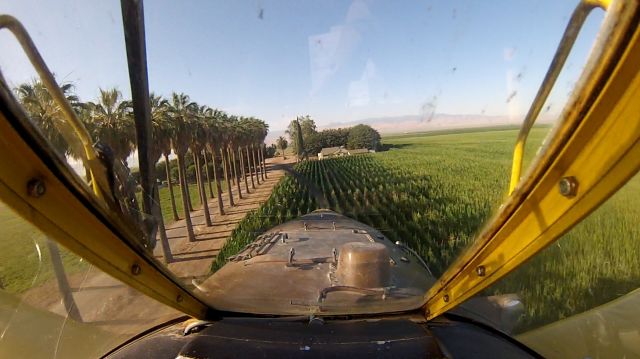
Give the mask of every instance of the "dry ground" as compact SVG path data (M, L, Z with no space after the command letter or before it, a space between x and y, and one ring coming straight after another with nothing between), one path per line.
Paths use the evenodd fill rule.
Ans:
M293 162L293 158L289 158L285 161L281 158L267 160L268 179L246 194L242 183L243 199L238 199L235 187L233 191L235 203L234 207L229 206L227 194L223 192L225 215L220 215L216 198L208 200L214 226L206 227L202 206L191 213L197 240L191 243L187 240L184 219L168 224L167 229L173 259L167 266L175 276L191 287L194 279L199 281L208 275L212 263L220 249L236 226L250 210L257 208L268 199L274 187L285 173L282 168ZM92 323L101 329L118 336L136 333L153 325L181 315L174 310L150 299L93 267L89 270L71 275L68 278L73 291L73 298L84 323ZM55 280L51 280L38 287L27 291L21 297L23 303L59 314L65 317L65 310ZM154 254L161 263L163 260L160 240Z

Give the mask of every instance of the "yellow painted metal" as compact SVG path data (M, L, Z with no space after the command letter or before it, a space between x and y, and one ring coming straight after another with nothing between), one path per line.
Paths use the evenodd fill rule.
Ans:
M513 154L512 167L509 189L509 194L513 193L520 180L522 164L527 137L537 118L563 67L565 62L568 57L578 35L587 17L593 9L600 7L606 10L610 4L610 0L583 0L578 4L571 17L549 68L526 116L517 138Z
M110 192L106 170L94 150L90 136L65 98L25 29L17 19L7 15L0 15L0 29L6 28L14 34L52 97L60 107L64 120L55 122L56 128L69 144L73 152L79 155L84 165L91 172L92 192L86 191L84 186L63 162L50 152L47 160L55 163L45 164L43 157L36 154L33 149L8 121L4 114L0 114L0 198L13 209L61 244L92 263L105 272L150 296L183 312L198 318L205 318L208 307L173 280L167 271L162 269L149 258L140 254L142 248L135 248L137 241L135 237L141 235L132 230L131 224L119 216L118 206ZM27 195L27 183L34 179L42 180L47 190L42 197L34 198ZM42 151L51 152L43 141L35 145ZM35 127L26 131L36 134Z
M20 215L67 248L92 263L105 272L147 295L185 313L198 318L205 318L207 311L207 306L178 284L169 274L150 259L138 253L132 246L134 238L122 238L131 234L123 230L117 221L106 220L108 214L89 198L74 193L75 187L67 183L69 176L59 176L64 166L50 162L46 163L25 140L3 113L0 113L0 198ZM46 189L43 195L39 197L30 196L27 191L27 183L35 178L43 182ZM55 162L55 156L47 160Z
M426 295L425 309L427 318L431 319L460 304L517 268L566 232L612 195L640 169L640 54L639 5L637 1L614 1L609 6L608 13L591 56L580 80L545 151L536 161L522 182L508 199L497 215L484 229L470 248L465 251L438 280ZM565 178L572 178L577 185L577 193L566 196L560 193L559 182Z
M108 203L112 208L116 208L114 203L104 193L109 193L107 176L101 168L102 165L98 159L91 138L83 124L78 118L63 94L50 71L38 51L26 30L18 20L9 15L0 15L0 30L6 28L15 36L52 97L60 107L64 120L54 122L57 129L71 148L80 158L86 168L90 170L92 188L95 195Z

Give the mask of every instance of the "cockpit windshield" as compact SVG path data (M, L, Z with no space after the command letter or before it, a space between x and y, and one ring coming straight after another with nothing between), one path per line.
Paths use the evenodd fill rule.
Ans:
M514 143L576 6L574 2L371 1L323 2L236 1L199 3L145 2L143 46L147 66L149 145L139 145L140 124L132 68L126 15L119 1L86 2L26 0L0 4L5 23L21 22L53 76L53 87L20 39L6 29L0 30L0 71L5 101L14 101L38 157L60 179L63 187L91 211L59 202L60 232L94 234L93 245L56 244L43 221L31 219L0 191L0 354L4 351L18 322L41 316L71 343L88 327L98 330L87 341L101 354L136 333L184 314L163 304L204 309L260 315L340 315L400 312L423 307L427 291L473 241L508 197ZM637 176L599 210L527 264L461 306L457 312L495 326L549 356L570 355L543 349L562 328L587 328L583 334L627 344L637 339L637 326L620 316L611 324L602 305L613 300L634 303L640 270L637 249L640 194ZM544 152L581 75L606 14L598 9L587 16L570 53L531 130L524 152L523 173ZM110 243L105 229L91 233L90 213L126 245L103 250L117 275L89 264L83 254L101 257L99 241ZM49 184L36 175L24 185L32 199L51 191ZM136 289L125 289L122 279L139 277ZM142 294L164 298L161 305ZM30 157L25 156L24 171L30 171Z

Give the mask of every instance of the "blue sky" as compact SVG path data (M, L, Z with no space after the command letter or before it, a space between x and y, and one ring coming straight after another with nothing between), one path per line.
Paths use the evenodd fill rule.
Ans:
M186 92L195 101L239 115L252 115L266 120L274 130L282 130L297 114L310 114L320 126L366 118L436 113L508 116L518 122L530 103L549 63L576 1L273 1L261 0L239 1L147 1L145 7L150 86L156 93L168 95L173 91ZM95 99L99 88L116 86L128 96L129 89L119 1L60 0L56 1L4 1L0 2L0 12L16 16L28 29L46 61L59 79L76 83L76 91L83 100ZM580 71L603 16L598 13L591 16L550 100L551 113L559 111ZM35 74L7 31L0 32L0 70L13 85L30 79Z

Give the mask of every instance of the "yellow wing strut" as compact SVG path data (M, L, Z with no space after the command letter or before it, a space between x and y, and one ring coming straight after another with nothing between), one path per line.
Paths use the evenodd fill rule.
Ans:
M104 200L109 197L102 194L108 187L106 176L101 175L105 171L98 171L100 164L95 151L90 137L82 122L78 118L65 97L38 51L23 25L16 19L9 15L0 15L0 30L6 28L15 36L52 97L59 106L64 117L64 121L55 121L55 126L74 152L80 156L84 166L91 172L91 178L92 188L95 195Z
M594 1L584 0L579 3L572 15L551 63L551 64L528 112L518 135L513 154L512 169L509 188L509 195L513 192L520 180L522 164L527 137L539 114L560 73L583 24L587 17L593 9L600 7L606 10L609 5L610 1Z
M496 216L484 229L473 244L449 268L426 294L425 312L428 319L434 318L468 299L517 268L566 232L601 204L637 173L640 168L640 68L640 11L638 1L614 1L609 5L604 23L591 56L545 152L538 158L525 178L517 187Z
M206 318L209 308L179 284L166 269L160 268L151 255L140 253L131 245L136 242L136 233L132 230L131 225L118 215L117 205L109 192L109 184L104 166L97 157L88 133L65 98L25 29L14 17L0 14L0 29L7 28L15 35L48 90L63 112L64 121L56 121L56 127L75 153L80 155L84 164L91 172L94 196L59 156L53 152L13 99L11 92L0 75L0 197L10 207L53 239L107 273L150 297L197 318ZM37 191L32 190L32 183L38 183Z

